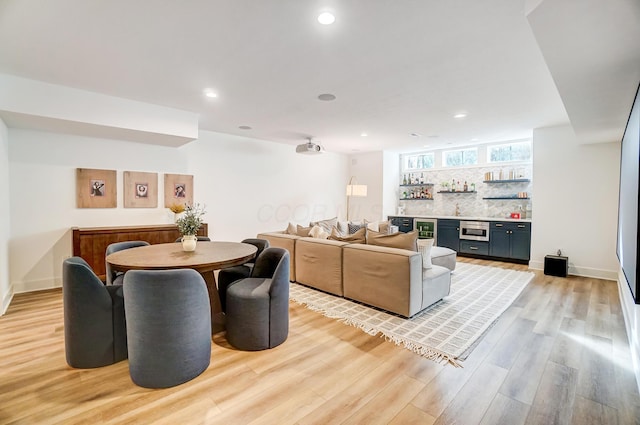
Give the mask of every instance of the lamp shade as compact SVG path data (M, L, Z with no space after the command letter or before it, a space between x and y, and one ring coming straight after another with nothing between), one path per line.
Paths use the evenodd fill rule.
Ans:
M348 196L359 197L366 197L367 195L367 185L347 185L346 191L346 195Z

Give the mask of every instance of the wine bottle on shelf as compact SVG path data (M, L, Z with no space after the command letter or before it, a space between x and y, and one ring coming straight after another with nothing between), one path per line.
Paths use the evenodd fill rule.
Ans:
M407 185L407 182L406 175L403 175L403 183L401 184L406 185Z
M454 192L456 191L456 184L455 179L452 180L451 191Z
M467 181L464 181L463 191L466 192L468 191L468 188Z
M475 183L471 183L471 191L474 192L476 191Z
M420 184L424 184L425 182L423 173L421 173L420 178Z
M456 186L459 191L462 191L463 188L459 181L457 181L457 185Z

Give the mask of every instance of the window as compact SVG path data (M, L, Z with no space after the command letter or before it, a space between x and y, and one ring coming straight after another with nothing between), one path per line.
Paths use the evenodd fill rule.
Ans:
M521 142L501 145L489 146L487 152L488 162L526 161L531 159L531 144L528 140L527 142Z
M473 165L477 164L477 148L473 148L445 151L443 153L443 167L452 167L469 165Z
M434 166L434 153L420 153L422 154L408 155L404 156L404 170L410 170L420 169L433 168Z

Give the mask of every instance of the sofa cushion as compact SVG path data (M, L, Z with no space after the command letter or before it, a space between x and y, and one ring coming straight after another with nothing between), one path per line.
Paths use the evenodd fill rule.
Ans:
M418 230L405 233L399 233L388 235L368 230L366 234L366 243L372 245L383 246L387 247L404 249L406 250L417 251Z
M434 246L431 250L431 260L432 264L442 266L448 268L449 270L454 271L456 266L456 251L445 247Z
M329 235L329 239L344 242L355 243L359 243L364 244L366 241L366 229L362 228L350 235L346 236L341 236L337 229L334 227L330 236Z

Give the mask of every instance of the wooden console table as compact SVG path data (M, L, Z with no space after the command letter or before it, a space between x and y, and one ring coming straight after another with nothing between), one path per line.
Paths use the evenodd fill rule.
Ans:
M83 258L89 264L100 279L105 280L106 273L105 268L105 257L106 249L109 244L117 242L139 240L146 241L152 244L171 243L181 236L175 224L128 226L106 227L82 228L76 227L72 228L73 248L73 256L78 256ZM208 236L208 227L207 223L203 223L198 233L199 236Z

